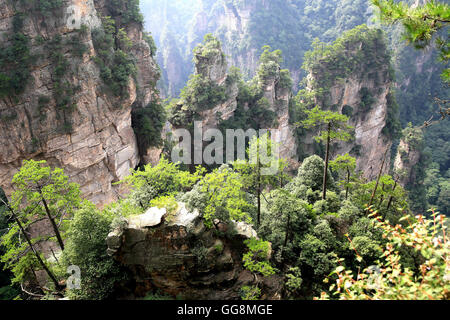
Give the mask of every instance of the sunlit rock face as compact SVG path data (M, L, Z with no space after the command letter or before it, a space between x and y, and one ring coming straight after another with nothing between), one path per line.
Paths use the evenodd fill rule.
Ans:
M401 140L398 148L398 152L395 159L394 166L396 172L400 173L399 176L400 177L399 182L403 187L407 186L410 183L414 183L415 179L413 172L414 166L419 162L420 158L420 151L413 149L408 143L403 140Z
M107 239L109 253L123 266L131 271L135 284L132 292L128 291L128 298L143 296L157 289L161 292L174 297L181 297L187 299L239 299L241 287L245 285L252 285L258 282L263 292L263 299L280 299L282 287L281 279L275 276L258 279L242 267L242 256L246 249L244 240L257 235L252 227L241 222L228 224L218 223L217 228L207 229L197 211L190 211L180 202L177 212L167 214L165 209L151 208L143 215L129 218L124 220L120 227L111 232Z
M62 6L45 15L35 12L25 15L22 32L31 39L30 48L33 58L30 79L23 93L15 97L0 97L0 104L0 174L0 185L9 196L12 191L10 182L14 174L20 167L24 159L45 159L53 167L62 167L73 182L79 183L84 196L100 206L115 200L120 190L111 184L127 176L130 168L135 168L140 160L135 135L131 126L131 106L135 103L147 104L152 98L152 82L157 80L156 65L152 59L149 47L142 37L141 26L136 23L129 23L124 30L132 42L131 53L136 61L137 73L136 77L130 77L127 90L128 98L120 99L106 89L100 75L100 69L94 60L97 54L94 48L91 31L101 27L101 16L110 15L104 1L100 0L72 0L63 2ZM72 97L73 107L71 111L58 109L56 98L63 93L58 92L55 77L55 62L46 44L60 36L61 52L69 63L63 81L71 84L75 89ZM11 1L0 0L0 44L6 47L10 42L15 14L24 10L19 2L13 5ZM79 43L88 49L80 56L74 53L74 47L68 44L75 37L79 37ZM83 27L88 29L82 36L79 29Z

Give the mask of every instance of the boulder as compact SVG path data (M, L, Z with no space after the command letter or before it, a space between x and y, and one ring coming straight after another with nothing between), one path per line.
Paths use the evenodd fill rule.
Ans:
M123 288L123 292L127 292L126 298L142 297L156 290L171 296L187 299L240 299L241 286L259 284L264 290L264 298L269 299L275 299L279 296L282 280L276 276L265 279L261 277L255 277L242 267L242 257L247 248L244 242L248 238L257 236L256 231L250 226L243 222L229 223L226 230L235 232L222 233L215 229L207 229L198 211L189 211L184 204L180 202L178 211L169 217L165 215L165 209L151 208L143 215L128 218L126 223L109 234L107 239L108 253L133 275L133 297L128 296L130 284Z

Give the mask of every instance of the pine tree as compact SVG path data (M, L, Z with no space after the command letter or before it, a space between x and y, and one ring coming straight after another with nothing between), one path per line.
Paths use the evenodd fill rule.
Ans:
M351 139L351 134L349 133L352 127L347 124L349 118L346 116L339 113L327 110L323 110L318 106L317 106L310 110L304 110L308 117L300 124L307 129L318 128L319 131L315 138L316 142L326 141L326 147L325 162L323 178L323 192L322 199L326 201L327 181L327 174L329 162L330 148L331 141L347 141Z

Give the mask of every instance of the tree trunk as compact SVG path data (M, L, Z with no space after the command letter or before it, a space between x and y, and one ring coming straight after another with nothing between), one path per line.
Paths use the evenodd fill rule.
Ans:
M286 227L285 238L284 243L284 247L286 247L288 240L290 225L290 215L288 215L287 223Z
M349 187L350 175L350 171L348 167L347 169L347 179L346 192L345 197L346 201L348 199Z
M326 200L327 182L327 176L329 157L330 141L331 123L328 123L328 133L327 138L326 153L324 169L323 180L323 194L322 199L325 200Z
M385 162L387 153L389 149L387 149L383 157L383 159L378 176L377 175L377 180L373 191L371 197L370 201L368 205L369 209L372 204L375 197L376 192L378 187L380 178L381 178L382 172ZM369 211L369 210L370 209L366 210Z
M260 164L260 150L259 139L257 142L257 190L257 227L259 227L261 222L261 174L260 169L261 171Z
M391 195L388 202L387 209L385 210L389 210L392 203L394 197L392 196L394 195ZM395 180L394 187L393 185L392 192L394 192L397 186L397 180Z
M51 213L46 201L41 191L42 190L39 190L46 213L48 218L51 223L53 229L59 244L61 250L64 250L64 244L58 228L55 222L53 216L52 218Z
M11 213L14 221L16 222L19 227L19 228L27 242L30 248L36 257L38 261L38 262L42 267L55 285L55 289L59 291L61 288L56 278L43 261L31 242L31 241L22 224L17 216L14 211L8 204L4 203L8 209Z
M258 228L260 226L261 212L261 184L260 179L258 174L258 179L257 196L257 224Z
M385 185L383 182L382 186L382 190L383 194L381 195L380 200L378 206L380 209L381 207L381 206L384 200L384 193L385 189Z

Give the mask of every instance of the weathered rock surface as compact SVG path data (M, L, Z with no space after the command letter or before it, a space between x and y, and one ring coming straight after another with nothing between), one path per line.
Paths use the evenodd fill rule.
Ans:
M264 96L269 102L270 108L276 115L276 127L270 129L275 129L274 133L272 137L279 149L279 157L287 160L291 170L297 169L299 165L297 154L297 143L293 127L290 123L289 110L289 105L292 94L291 88L285 88L280 85L280 78L281 80L280 70L278 70L275 75L265 79L259 79L264 82L263 86Z
M213 128L217 128L220 120L226 120L232 117L237 107L238 88L237 83L234 82L230 84L226 82L227 76L227 62L224 54L223 54L221 49L217 49L210 53L208 57L204 57L200 54L195 55L196 62L195 67L195 74L200 75L220 87L225 88L227 100L210 109L206 110L200 112L202 123L203 131Z
M240 223L225 226L224 229L235 229L235 232L228 232L226 236L220 236L214 229L207 229L197 211L191 212L185 208L184 204L180 203L178 211L174 214L163 216L162 223L151 225L144 224L136 225L135 221L147 220L146 216L151 212L155 212L155 221L159 219L160 209L152 208L144 215L127 219L125 226L110 233L107 239L109 253L122 265L126 267L132 272L135 281L134 296L144 296L151 291L157 289L173 297L180 296L187 299L239 299L241 286L255 284L255 277L242 267L242 255L245 249L244 240L257 234L250 226ZM264 280L258 280L265 299L279 299L281 290L281 280L274 276Z
M383 133L383 129L386 125L388 108L387 97L390 91L391 86L391 82L387 80L387 70L381 70L379 76L386 80L380 84L376 84L374 80L359 77L357 78L349 77L344 84L335 84L331 89L331 105L337 105L341 113L345 105L353 107L354 113L350 118L349 124L354 127L355 133L354 140L347 143L340 143L334 154L339 154L350 153L357 145L358 151L352 153L357 159L357 166L356 171L363 171L363 176L369 179L373 179L378 175L384 157L386 157L385 165L382 170L383 174L387 173L389 169L390 150L392 145L392 140ZM360 92L364 87L374 93L374 103L368 111L361 111L359 105L361 102Z
M424 176L420 167L420 164L424 147L424 138L422 129L418 127L408 127L403 130L403 135L400 141L394 163L394 171L400 185L408 190L415 185L423 183Z
M217 34L220 33L220 37L223 42L226 55L230 57L232 64L238 67L249 75L254 75L258 67L259 61L260 48L249 47L244 50L239 49L237 44L244 43L247 39L250 33L250 24L256 8L260 7L269 8L268 2L252 0L238 3L238 5L231 2L218 2L211 8L204 6L202 11L198 12L195 18L190 31L190 43L191 49L200 41L204 34L209 33Z
M152 96L152 82L157 78L155 64L151 57L149 47L142 37L141 27L133 22L124 29L132 42L131 51L135 59L138 72L134 80L130 76L128 89L129 97L121 101L106 90L100 76L100 69L94 61L95 53L90 30L101 27L101 16L110 15L104 0L64 0L62 7L54 10L47 16L35 12L25 15L23 33L31 39L31 52L38 58L33 61L31 78L23 94L13 99L8 97L0 98L0 116L15 114L11 121L0 120L0 144L2 148L0 155L0 185L8 195L12 192L10 183L12 178L24 159L45 159L52 166L62 167L69 176L71 181L79 183L84 196L100 206L116 199L119 191L112 183L118 181L128 175L129 169L136 167L140 160L135 135L131 126L131 107L135 102L148 103ZM55 66L45 45L36 39L44 39L44 43L60 35L63 44L79 33L80 26L87 26L88 32L80 40L87 48L87 52L79 58L68 45L63 47L64 57L69 61L68 72L64 79L80 89L74 93L73 101L76 105L75 110L71 113L58 111L54 97L56 89L54 71ZM6 45L13 28L13 17L18 10L22 10L20 3L11 4L12 1L0 0L0 41L2 46ZM38 106L39 99L44 96L50 100L43 108ZM66 120L73 127L70 133L61 130Z
M214 84L224 89L226 100L208 109L199 111L198 113L201 121L203 136L208 129L218 129L222 121L228 120L234 117L238 108L239 90L238 83L227 74L227 63L226 58L221 49L216 48L208 52L208 56L202 56L202 54L195 54L195 74L200 75ZM268 104L267 110L274 112L276 120L270 125L259 123L262 129L270 130L272 134L272 138L279 148L279 156L288 160L291 169L298 168L296 139L294 135L294 127L290 124L289 113L289 104L292 97L292 92L290 88L285 88L281 86L281 71L279 67L273 74L262 79L255 77L262 92L262 97L266 99ZM244 109L247 111L251 108L256 106L246 101ZM184 101L181 100L178 107L181 111L184 107ZM268 122L266 118L259 120Z
M335 60L323 57L312 65L307 78L307 90L318 91L325 90L324 94L315 94L313 103L323 108L344 114L350 118L348 124L354 127L354 139L347 142L333 143L331 158L347 153L356 158L356 170L362 172L363 177L372 180L379 174L384 158L386 159L381 173L386 174L389 170L390 151L392 144L392 129L388 125L395 121L395 104L391 88L393 84L390 63L390 57L387 53L387 48L382 37L377 31L366 28L360 30L371 36L367 38L345 39L346 50L338 50L330 54ZM307 150L312 153L313 136L316 132L310 131L304 141ZM334 65L340 58L343 63L349 63L347 71L337 70ZM353 59L357 60L359 56L364 56L356 63L352 63ZM376 61L372 55L377 56Z

